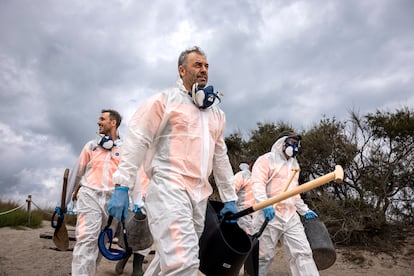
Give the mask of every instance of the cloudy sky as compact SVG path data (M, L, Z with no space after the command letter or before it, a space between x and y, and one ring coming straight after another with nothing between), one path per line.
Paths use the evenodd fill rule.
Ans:
M324 0L284 1L280 0L172 1L85 1L81 0L61 1L1 0L0 6L0 149L3 154L0 169L0 199L23 203L30 193L35 203L43 207L54 207L59 199L64 168L73 166L85 142L96 137L96 122L102 108L113 108L119 110L125 119L120 131L122 137L130 116L146 97L174 84L177 76L177 58L181 51L197 44L206 52L210 66L209 83L225 94L221 106L227 115L227 135L238 131L247 136L259 123L286 121L297 129L307 129L324 116L346 120L351 109L364 114L379 110L393 111L402 107L414 108L414 2L410 0Z

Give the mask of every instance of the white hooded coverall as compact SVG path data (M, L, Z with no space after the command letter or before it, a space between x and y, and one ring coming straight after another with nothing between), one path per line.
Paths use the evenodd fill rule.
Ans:
M123 157L118 169L114 176L114 182L129 187L133 185L139 166L143 163L150 182L148 186L145 204L149 221L149 225L157 249L155 257L146 271L144 275L162 275L197 276L199 265L198 253L199 249L198 243L204 227L205 214L208 197L212 192L212 188L208 180L209 175L213 172L222 202L235 201L237 197L234 190L232 169L227 154L227 149L223 137L225 126L225 116L222 110L215 106L202 110L195 106L183 85L182 80L178 78L177 87L165 90L147 99L135 113L130 121L123 147Z
M238 197L237 206L239 210L243 210L250 207L254 205L255 201L252 190L251 179L251 173L249 169L249 165L245 163L241 163L239 167L242 171L237 172L234 176L235 189ZM247 234L251 235L253 234L253 230L252 215L247 215L238 219L238 224L240 228L244 230Z
M121 140L114 141L115 145L110 151L99 146L96 140L92 140L85 145L80 155L78 162L71 171L68 181L68 193L72 195L72 190L80 186L77 196L77 222L75 231L76 239L76 243L73 250L72 271L73 276L96 275L96 265L99 253L98 244L98 238L101 231L106 224L108 218L107 209L107 205L112 195L114 189L114 185L112 181L112 175L115 171L121 158Z
M310 210L298 194L278 203L275 208L275 216L269 223L259 239L259 276L265 276L274 257L277 243L280 240L287 252L289 260L292 276L297 276L301 275L311 276L320 275L314 262L312 252L299 216L297 212L301 215L304 215ZM252 171L252 183L253 192L257 202L261 202L277 195L282 192L290 176L293 172L292 169L299 169L299 165L296 158L292 158L286 159L282 149L286 136L277 140L272 147L271 152L264 154L257 159ZM254 214L253 224L256 231L262 226L264 219L263 210ZM298 186L298 175L297 173L287 189L290 189Z

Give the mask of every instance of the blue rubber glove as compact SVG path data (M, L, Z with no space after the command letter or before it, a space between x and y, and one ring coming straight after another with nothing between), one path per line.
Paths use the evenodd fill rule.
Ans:
M62 211L60 207L56 207L55 210L56 214L61 218L63 218L65 213L67 212L66 208L63 210Z
M220 211L219 215L223 218L226 213L230 213L234 214L238 212L238 210L236 206L235 201L228 201L230 202L225 202L224 205L223 209ZM234 219L230 220L225 220L225 222L232 223L237 223L237 219Z
M68 204L68 208L67 206L68 210L67 213L71 215L75 215L76 213L76 201L72 201Z
M315 212L310 209L309 210L304 216L304 218L308 220L309 219L317 218L318 216Z
M134 204L134 207L133 212L135 213L142 212L141 208L136 204Z
M264 208L263 209L264 217L270 221L274 218L275 214L275 212L273 206L268 206Z
M64 215L67 211L67 209L65 208L62 210L58 205L56 208L55 206L55 211L52 216L51 221L51 226L56 229L60 228L62 224L64 219ZM55 224L55 215L58 215L57 221Z
M126 219L128 217L128 213L129 201L128 192L129 188L124 186L119 186L117 187L116 187L108 205L108 213L114 217L119 221L122 221L122 219Z

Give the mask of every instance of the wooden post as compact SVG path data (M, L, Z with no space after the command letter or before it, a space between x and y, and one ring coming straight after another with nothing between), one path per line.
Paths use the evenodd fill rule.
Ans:
M31 220L31 195L28 195L28 198L26 199L27 205L28 221L28 226L30 226Z

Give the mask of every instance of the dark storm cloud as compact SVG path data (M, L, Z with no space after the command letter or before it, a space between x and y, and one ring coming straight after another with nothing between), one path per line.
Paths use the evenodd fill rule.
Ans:
M50 206L59 198L61 180L64 168L72 166L85 142L95 138L97 118L102 108L114 108L120 111L125 119L120 131L122 136L129 118L143 99L161 89L173 85L177 74L177 58L180 51L195 44L205 49L210 65L210 83L224 93L222 107L227 115L227 134L240 130L247 135L260 122L287 121L299 130L319 121L323 115L346 120L349 110L355 109L363 114L384 108L391 109L414 105L412 89L414 82L414 4L410 1L267 1L226 1L210 3L203 1L58 1L43 1L39 2L18 0L0 2L0 118L1 150L7 158L0 168L0 196L21 201L30 193L34 199Z

